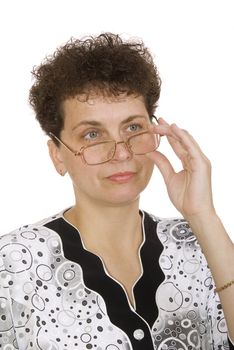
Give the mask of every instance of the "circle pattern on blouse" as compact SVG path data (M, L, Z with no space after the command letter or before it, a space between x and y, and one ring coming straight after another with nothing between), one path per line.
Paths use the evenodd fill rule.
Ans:
M60 237L52 231L42 226L41 229L29 227L9 235L6 240L6 244L1 245L0 254L2 258L0 262L0 273L1 285L7 291L10 287L12 304L9 306L9 299L0 297L0 343L5 344L4 350L13 348L11 344L16 344L15 348L21 348L45 350L77 349L114 350L130 350L130 342L125 333L110 322L104 301L100 295L93 291L88 289L84 284L81 267L76 263L66 260L62 253ZM16 332L16 339L12 330L10 307L14 315L14 325Z
M63 350L67 349L124 350L132 349L129 339L125 333L111 323L107 314L105 302L99 294L87 288L84 283L81 267L76 263L71 262L64 257L59 236L42 225L26 227L20 230L0 239L0 281L3 294L0 298L0 343L5 350L26 348L30 350ZM186 222L182 219L173 220L169 219L158 222L158 236L164 247L159 263L161 268L165 275L165 280L159 287L156 294L156 301L159 311L159 315L152 328L155 350L173 350L212 349L212 342L219 344L221 339L211 339L209 335L213 334L219 337L227 332L226 325L220 303L215 297L213 280L204 257L194 235ZM10 309L14 315L14 325L16 336L13 330ZM10 289L10 299L8 294Z
M213 341L210 334L221 334L226 332L226 326L220 303L215 301L214 286L210 271L208 268L207 263L195 236L188 224L184 219L172 219L158 223L158 236L164 246L164 249L160 257L160 265L165 275L165 280L159 287L156 294L156 300L159 311L159 316L153 326L153 333L156 349L165 350L175 350L209 349L213 349ZM209 317L216 317L215 321L209 322ZM211 329L211 324L213 324L214 329L210 332L206 331Z

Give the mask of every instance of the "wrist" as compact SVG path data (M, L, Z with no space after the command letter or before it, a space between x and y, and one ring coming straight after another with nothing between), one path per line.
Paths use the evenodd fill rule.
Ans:
M191 215L187 215L185 218L188 222L190 226L194 231L197 234L201 231L207 230L207 228L212 226L214 225L221 224L221 221L215 210L213 209L214 210L209 210L195 214Z

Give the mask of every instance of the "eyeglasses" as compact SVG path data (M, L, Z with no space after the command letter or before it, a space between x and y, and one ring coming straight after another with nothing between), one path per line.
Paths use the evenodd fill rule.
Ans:
M82 146L79 151L75 151L66 144L51 132L49 134L52 138L56 139L62 145L76 156L81 156L84 163L90 165L96 165L105 163L113 159L115 154L116 150L118 144L124 144L129 153L133 155L144 155L151 152L155 151L158 147L160 142L160 135L151 133L150 131L144 131L139 133L132 135L124 141L107 140L105 141L95 143L90 145Z

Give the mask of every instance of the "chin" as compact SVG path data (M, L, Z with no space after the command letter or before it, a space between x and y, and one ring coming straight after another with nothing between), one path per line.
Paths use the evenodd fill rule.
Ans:
M141 193L144 189L146 186L142 187L133 189L121 188L116 189L109 192L107 197L105 198L105 202L112 206L127 205L135 202L140 199L139 198Z

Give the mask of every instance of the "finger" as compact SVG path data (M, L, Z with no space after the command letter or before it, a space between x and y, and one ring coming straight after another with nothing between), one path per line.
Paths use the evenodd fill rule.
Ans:
M182 129L181 129L175 124L170 125L165 122L162 123L164 124L157 125L154 127L154 131L162 136L164 135L168 137L167 138L171 146L179 158L184 157L189 151L190 155L191 156L195 156L194 152L190 152L196 148L196 155L197 155L199 151L201 155L203 153L202 152L198 144L192 136L186 130Z
M173 136L175 140L176 139L180 141L180 142L183 141L183 134L180 134L180 137L178 133L179 130L183 132L185 136L185 134L186 134L190 136L190 138L200 151L202 151L201 150L197 142L187 130L179 128L177 125L177 124L174 123L170 125L161 117L159 117L158 120L159 125L155 125L156 127L155 131L156 131L162 135L162 136L165 135L168 137ZM164 127L164 128L162 127L167 125L168 127L169 128Z
M167 138L170 145L175 153L181 161L188 155L188 151L183 142L183 138L181 138L181 135L176 134L173 129L172 127L173 123L170 127L170 133L168 133Z
M160 171L163 177L166 184L166 186L169 182L172 176L174 176L175 172L174 168L173 167L168 159L165 155L158 151L153 152L149 153L146 156L152 160L158 168Z
M163 124L160 125L156 125L152 126L151 131L155 133L160 135L162 138L162 136L166 136L170 145L177 156L181 161L183 166L185 165L184 159L186 158L187 154L187 152L182 145L179 138L172 132L172 129L170 125L163 120Z
M189 133L185 130L181 129L175 124L169 125L166 122L160 125L156 125L153 130L155 132L161 135L165 135L167 137L168 141L176 155L181 161L184 168L188 168L189 164L192 160L197 159L205 158L205 156L200 149L197 143ZM193 149L196 148L196 151Z
M160 135L161 136L165 136L169 137L169 136L173 137L179 141L179 139L176 135L172 130L169 124L165 123L166 124L159 124L161 125L154 124L150 126L150 130L155 133Z
M168 125L170 124L166 122L166 120L161 117L159 117L158 120L159 125Z
M174 133L177 137L182 145L183 145L184 149L188 152L191 157L197 157L197 156L202 154L203 156L203 153L200 147L194 138L189 133L187 130L181 129L175 124L171 124L173 125L171 126Z

